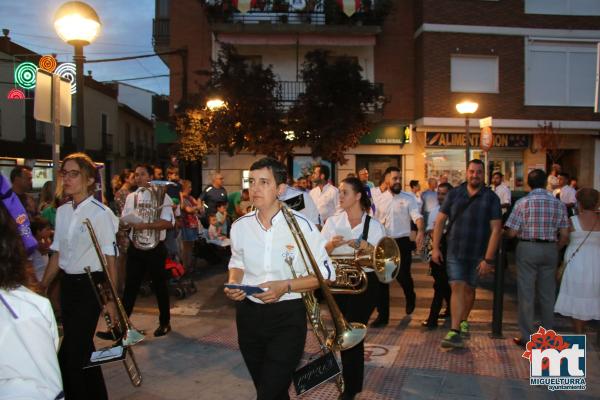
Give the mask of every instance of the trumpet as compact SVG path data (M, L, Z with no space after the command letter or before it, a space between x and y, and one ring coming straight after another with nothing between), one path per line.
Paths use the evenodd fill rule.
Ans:
M106 285L101 283L95 283L92 277L90 268L86 266L85 270L92 285L95 295L100 306L103 311L103 317L109 330L115 341L118 340L117 330L123 333L121 342L126 352L126 356L123 360L123 363L130 380L133 386L138 387L142 384L142 376L131 347L144 339L144 335L133 327L116 292L112 279L108 270L107 260L101 250L96 234L89 219L85 219L83 223L87 228L102 267ZM110 298L114 299L117 306L118 320L114 322L109 314L107 306Z

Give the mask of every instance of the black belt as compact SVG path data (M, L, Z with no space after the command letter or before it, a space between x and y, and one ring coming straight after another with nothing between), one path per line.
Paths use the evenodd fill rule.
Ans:
M68 280L78 281L83 280L87 280L89 279L87 273L78 274L74 274L64 273L64 278ZM98 279L103 277L103 272L99 271L93 271L95 272L91 272L91 274L94 279Z
M527 242L544 243L556 243L556 241L555 240L551 240L533 239L519 239L520 241Z

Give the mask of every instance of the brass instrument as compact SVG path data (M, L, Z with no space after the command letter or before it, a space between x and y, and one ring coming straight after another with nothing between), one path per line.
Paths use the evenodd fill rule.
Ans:
M358 250L351 254L337 255L330 256L336 268L336 281L330 288L333 293L344 294L358 294L364 292L367 286L367 278L363 268L372 268L380 282L385 283L389 283L393 281L399 273L400 259L400 252L395 240L389 237L382 237L374 247L370 245L365 251Z
M133 327L116 292L112 279L108 270L108 265L105 257L101 250L96 234L89 219L85 219L83 223L87 228L102 267L102 271L106 279L105 284L95 283L92 277L90 268L86 266L85 270L91 283L98 302L103 311L103 317L114 339L118 340L117 328L123 334L121 342L127 354L123 361L127 373L133 386L137 387L141 385L142 381L142 376L136 361L131 347L144 339L144 335ZM109 296L114 300L117 306L118 321L113 322L107 308Z
M160 217L163 206L164 200L168 185L174 185L174 183L166 181L151 181L149 187L143 187L134 195L134 208L137 215L141 218L143 223L151 223L157 221ZM154 229L145 229L141 230L133 229L132 242L137 249L144 250L149 250L154 248L160 243L160 230ZM138 197L146 192L150 192L150 201L139 201Z
M317 334L317 338L329 349L334 351L350 349L362 341L366 334L366 327L364 324L355 322L348 323L344 318L338 306L333 297L333 295L322 275L317 263L295 218L292 212L286 205L282 203L281 208L284 217L290 229L308 272L315 275L317 279L325 301L329 309L333 321L334 329L331 335L321 319L319 305L312 292L308 292L302 293L303 300L307 309L307 313L313 329L319 328L323 336L324 342L321 340L321 336ZM292 272L293 277L296 278L296 273L292 265L292 260L286 260ZM305 257L307 257L311 267L312 271L309 268Z

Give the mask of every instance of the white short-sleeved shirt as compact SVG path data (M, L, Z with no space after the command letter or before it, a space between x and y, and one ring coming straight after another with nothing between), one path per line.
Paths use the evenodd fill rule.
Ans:
M439 206L439 204L437 196L437 192L432 190L426 190L421 194L421 198L423 202L423 212L425 212L429 213L434 209Z
M308 192L299 190L293 187L287 186L286 190L280 198L281 202L297 196L302 195L303 197L305 208L302 210L297 210L302 214L310 221L316 225L320 223L320 218L318 209L312 198Z
M31 399L54 399L63 389L61 375L57 357L59 342L57 326L49 300L21 286L13 290L0 289L0 295L9 306L10 310L0 301L0 348L2 352L0 359L0 400ZM11 309L17 317L12 316Z
M382 223L386 213L391 203L393 196L392 192L388 190L374 198L376 208L375 217L380 223Z
M317 186L310 191L310 195L316 205L321 218L321 226L325 223L327 219L341 210L339 207L339 190L334 186L328 183L322 189Z
M59 267L69 274L85 274L84 268L89 266L92 272L102 271L101 264L94 247L91 237L87 228L83 223L84 219L89 219L97 237L102 253L109 256L116 256L116 235L118 228L118 220L111 210L90 195L74 209L72 201L64 204L57 209L54 239L50 249L59 252Z
M500 203L501 205L506 204L511 204L511 192L509 187L503 183L494 188L494 191L499 198L500 199Z
M351 228L347 213L344 211L329 218L322 229L321 234L328 243L335 235L342 235L345 240L355 239L361 239L367 214L363 213L361 221L357 226ZM371 217L369 224L369 228L367 238L367 242L374 246L385 236L385 230L382 224ZM354 249L345 244L334 249L331 255L348 255L354 253ZM366 272L372 272L372 268L364 268Z
M373 187L371 190L371 198L373 203L377 208L377 203L378 199L382 194L381 189L378 187Z
M426 230L427 231L432 231L434 228L436 219L440 209L440 206L438 202L438 205L430 211L427 223Z
M145 204L151 202L151 193L147 190L142 192L142 188L138 188L135 192L131 193L127 196L125 204L122 211L122 216L137 212L134 206L136 197L137 197L137 204ZM160 219L168 221L174 224L175 219L173 211L173 200L165 193L163 204L161 211ZM162 241L166 239L166 230L161 230L159 236L159 240ZM133 239L133 231L132 229L129 235L130 239Z
M576 190L570 186L566 185L561 188L560 189L560 201L564 203L565 204L576 204L577 200L576 199Z
M391 192L386 192L391 199L387 208L381 211L382 218L380 221L385 227L387 235L393 238L409 237L411 229L411 220L416 223L418 219L422 218L419 207L414 195L402 191L398 194L393 195Z
M272 218L270 229L265 229L258 219L257 211L253 211L237 219L232 225L230 237L231 241L231 257L228 268L238 268L244 270L242 284L249 285L258 285L268 281L293 279L289 263L290 261L298 277L309 275L300 254L296 243L281 211ZM314 224L309 221L300 213L293 211L297 221L323 276L327 280L335 280L335 271L325 248L326 242ZM278 300L283 301L302 298L300 293L286 293ZM258 303L263 302L249 295L248 299ZM308 269L312 269L309 264Z

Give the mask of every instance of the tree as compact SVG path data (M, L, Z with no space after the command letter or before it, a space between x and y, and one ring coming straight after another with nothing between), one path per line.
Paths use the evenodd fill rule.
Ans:
M333 162L346 163L344 155L348 149L356 146L362 136L370 132L372 125L369 115L376 106L383 107L382 89L361 76L362 68L354 59L345 56L333 58L325 50L315 50L306 54L301 74L306 86L305 92L300 95L295 105L290 109L288 118L289 128L293 130L297 139L296 145L309 145L313 156L327 159Z
M233 46L223 45L217 60L212 63L212 68L207 83L200 88L200 94L192 104L182 109L175 118L176 129L180 137L180 157L185 160L196 160L214 150L218 147L232 155L244 150L276 157L281 159L292 151L293 143L285 139L283 131L283 112L278 108L279 98L279 87L271 68L249 63L246 58L238 54ZM225 101L226 107L215 111L206 110L204 106L206 100L215 95Z

